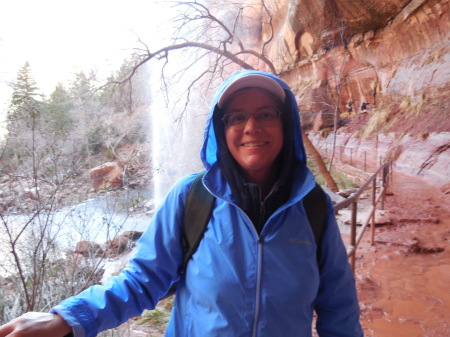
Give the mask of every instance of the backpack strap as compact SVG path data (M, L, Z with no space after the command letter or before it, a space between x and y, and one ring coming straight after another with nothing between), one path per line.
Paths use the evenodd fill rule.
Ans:
M321 264L321 255L320 257L322 237L325 230L326 225L327 221L327 198L325 193L319 184L316 183L315 187L304 197L303 202L307 217L311 227L314 234L315 240L317 247L317 260L320 267Z
M184 256L182 268L182 272L183 274L190 259L197 249L199 244L202 239L212 213L212 210L215 198L204 186L202 182L202 178L206 173L206 169L197 174L189 190L185 206L182 239L183 252Z
M181 239L181 243L183 251L183 263L180 268L182 274L185 272L188 262L197 249L205 231L211 215L215 197L203 186L202 179L206 173L206 169L198 173L189 189L185 204L183 226ZM162 298L164 299L173 295L176 293L177 285L176 281Z

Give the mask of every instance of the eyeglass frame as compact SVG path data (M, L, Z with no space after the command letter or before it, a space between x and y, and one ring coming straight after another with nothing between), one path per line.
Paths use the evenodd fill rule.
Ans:
M234 112L226 113L221 119L224 124L226 128L234 127L239 128L244 128L251 116L259 115L263 114L267 112L267 110L261 110L263 111L259 111L251 113L247 113L238 111ZM233 115L234 114L241 114L245 116L245 120L242 121L242 123L234 124L228 124L226 120L227 116ZM278 108L273 108L273 109L276 113L276 118L272 120L269 121L273 122L277 120L281 120L281 116L283 112L283 111ZM253 117L256 122L260 124L264 124L264 120L262 121L258 118ZM263 125L266 126L270 126L268 125Z

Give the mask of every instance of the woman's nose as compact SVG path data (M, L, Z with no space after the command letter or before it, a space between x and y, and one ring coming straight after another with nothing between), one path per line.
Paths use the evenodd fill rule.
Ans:
M256 130L259 130L260 128L259 124L258 123L254 117L253 115L250 115L245 125L244 132L246 133L250 133Z

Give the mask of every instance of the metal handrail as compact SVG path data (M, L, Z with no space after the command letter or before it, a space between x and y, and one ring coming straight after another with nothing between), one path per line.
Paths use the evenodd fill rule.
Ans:
M351 205L351 220L350 245L347 249L347 255L350 261L353 271L355 271L355 258L356 250L370 221L371 224L371 245L374 245L375 231L375 212L378 204L381 200L381 209L384 209L384 204L388 185L392 180L392 161L388 161L380 166L376 172L366 181L364 185L359 188L356 192L351 194L347 199L335 205L334 208L336 215L338 211ZM356 229L357 213L357 206L358 200L363 192L371 186L372 184L372 206L370 210L369 215L362 224L362 225L358 233ZM382 185L378 195L376 194L377 184L376 186L377 178L381 173L381 177Z
M383 156L374 154L366 151L365 149L361 151L356 148L349 147L345 146L338 145L334 147L337 151L335 153L336 158L339 158L339 161L344 162L348 162L351 166L358 167L356 166L362 167L364 172L367 172L368 166L371 168L379 166L377 165L382 165L383 160L384 160ZM327 157L329 157L329 153L328 143L325 143L325 148L320 151Z

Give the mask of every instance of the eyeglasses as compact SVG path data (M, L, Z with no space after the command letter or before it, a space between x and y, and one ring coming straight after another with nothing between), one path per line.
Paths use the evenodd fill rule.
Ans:
M235 112L226 114L222 119L226 127L244 127L250 118L252 115L254 119L260 126L269 126L273 125L276 121L280 119L281 111L277 109L266 109L253 113Z

